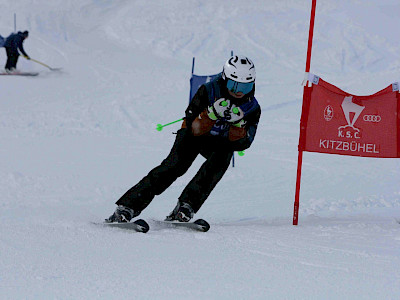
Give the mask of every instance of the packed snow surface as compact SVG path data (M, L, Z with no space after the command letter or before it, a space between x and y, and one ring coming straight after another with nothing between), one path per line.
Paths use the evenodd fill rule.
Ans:
M0 35L6 36L13 31L14 12L17 17L17 30L30 30L30 36L24 43L25 50L32 57L52 67L63 67L63 72L55 72L21 57L17 68L41 73L35 78L4 76L0 77L0 299L393 299L400 298L400 162L396 159L375 159L304 153L299 225L292 226L292 217L296 177L299 124L311 2L303 0L193 1L176 0L170 1L30 0L10 1L0 0ZM192 58L196 56L195 73L200 75L219 73L231 52L251 57L257 69L256 96L263 110L256 139L243 157L235 156L235 167L231 167L196 216L210 221L211 229L206 233L161 227L155 220L163 219L173 208L182 190L204 160L200 156L190 170L150 204L141 216L149 222L151 230L146 234L94 225L114 212L116 200L161 161L168 153L180 124L171 125L161 132L155 131L156 123L164 124L182 117L188 102ZM400 79L400 3L396 0L318 0L311 71L348 92L360 95L372 94ZM0 60L5 64L6 57L3 49Z

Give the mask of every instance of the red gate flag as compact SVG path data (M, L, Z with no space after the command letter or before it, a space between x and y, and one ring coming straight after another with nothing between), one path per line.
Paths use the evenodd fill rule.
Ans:
M400 158L400 82L393 83L384 89L372 95L366 96L358 96L347 93L335 86L310 73L306 73L305 83L303 95L303 103L300 127L299 148L295 197L293 219L293 225L298 225L298 220L302 156L303 151L367 157L390 158ZM307 82L312 85L307 87Z
M400 157L400 102L399 83L395 83L370 96L358 96L347 93L333 85L310 73L308 80L312 83L311 87L305 86L300 128L299 151L304 151L355 156L369 157L392 158Z

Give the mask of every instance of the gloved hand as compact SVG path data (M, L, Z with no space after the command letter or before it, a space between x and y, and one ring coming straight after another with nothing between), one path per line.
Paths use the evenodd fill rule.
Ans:
M229 100L222 98L216 101L212 106L208 107L208 114L209 118L213 120L222 119L230 123L240 123L244 116L244 113L240 107L238 107L234 104L231 105Z
M27 58L25 59L30 60L30 57L28 56L24 56L24 58Z
M244 113L240 107L237 107L233 104L229 110L229 116L227 116L225 117L227 122L232 123L237 123L243 119L244 115Z
M224 98L221 98L217 100L212 105L208 107L208 115L211 120L215 120L219 119L224 118L227 113L229 115L230 100L228 100Z

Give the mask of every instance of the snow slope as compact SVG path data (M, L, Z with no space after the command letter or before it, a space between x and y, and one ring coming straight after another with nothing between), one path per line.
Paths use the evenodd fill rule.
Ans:
M41 72L37 78L0 77L0 209L0 299L108 299L113 297L143 299L398 299L400 292L400 187L400 162L395 159L373 159L304 153L299 227L291 226L294 196L302 89L311 1L288 0L272 1L185 1L181 0L165 1L34 0L8 1L0 0L0 34L6 37L13 29L13 12L17 13L18 30L30 30L30 36L23 46L30 56L53 67L63 67L63 73L54 73L39 65L21 58L17 67ZM208 234L162 228L151 220L164 218L174 206L181 191L203 162L202 157L163 194L157 197L141 216L149 221L151 229L146 235L115 229L105 229L93 224L109 216L115 208L114 202L166 156L173 142L178 123L157 133L154 126L181 118L187 105L192 57L196 57L196 74L218 73L231 52L248 55L255 62L257 71L257 98L263 108L257 138L244 157L236 157L236 167L230 169L196 216L207 219L212 226ZM371 94L400 79L400 43L398 37L400 5L397 1L318 0L311 71L350 93ZM5 54L2 50L0 57L5 62Z

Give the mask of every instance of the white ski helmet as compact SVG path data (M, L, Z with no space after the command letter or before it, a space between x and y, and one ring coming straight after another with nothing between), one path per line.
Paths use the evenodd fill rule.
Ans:
M244 83L249 83L255 81L256 75L255 67L252 61L248 58L244 56L233 56L227 60L223 68L222 77L224 80L230 79L237 82Z

